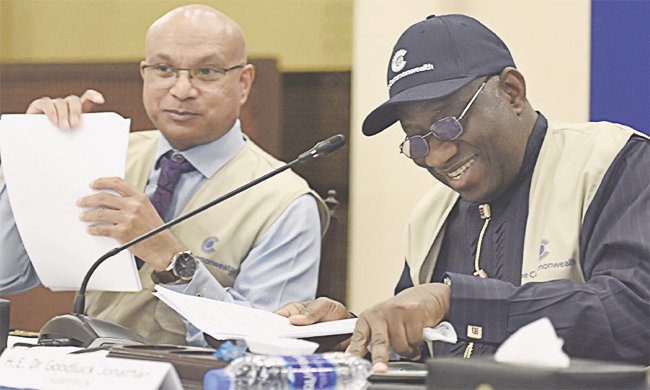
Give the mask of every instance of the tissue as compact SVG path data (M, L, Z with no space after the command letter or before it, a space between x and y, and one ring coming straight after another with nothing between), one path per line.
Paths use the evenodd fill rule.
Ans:
M529 324L521 328L513 334L499 347L494 356L496 362L539 367L565 368L569 367L570 359L566 353L562 350L563 340L558 338L554 328L550 320L546 316Z
M457 343L457 335L452 325L448 321L443 321L438 324L435 328L425 327L423 330L423 339L426 341L441 341L453 344Z

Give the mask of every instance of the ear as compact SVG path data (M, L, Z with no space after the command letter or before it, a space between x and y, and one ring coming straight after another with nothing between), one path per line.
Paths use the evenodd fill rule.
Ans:
M141 61L140 64L140 74L144 82L144 77L145 77L144 73L144 69L142 67L147 64L146 63L145 61Z
M527 103L526 98L526 84L523 75L516 69L512 67L507 67L500 73L499 86L506 94L508 96L510 104L517 114L520 115L523 113Z
M249 95L250 89L253 83L255 76L255 72L254 68L252 64L246 64L243 69L239 80L241 87L241 92L240 103L243 105L247 100Z

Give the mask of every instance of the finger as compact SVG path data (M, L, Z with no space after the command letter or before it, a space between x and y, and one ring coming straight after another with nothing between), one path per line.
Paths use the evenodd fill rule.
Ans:
M347 309L340 303L329 298L321 297L307 304L300 314L290 317L291 323L297 325L306 325L321 322L331 321L349 318L351 317Z
M107 208L115 210L119 210L123 208L123 197L119 196L106 192L99 192L99 193L83 197L77 200L76 205L82 208L93 208L98 207Z
M61 129L66 130L70 129L69 114L68 102L66 99L72 99L72 97L69 97L65 99L57 99L52 100L52 102L56 111L56 115L58 120L58 125Z
M80 98L72 95L65 98L64 100L67 106L68 113L69 117L68 119L69 123L68 123L71 128L78 126L81 122L82 102Z
M104 104L105 100L103 96L100 92L91 89L87 89L81 97L81 113L89 112L94 106Z
M49 121L53 124L57 126L59 125L55 107L51 98L42 98L34 101L30 104L26 111L26 114L45 114Z
M390 350L390 340L388 334L387 324L382 321L372 323L371 327L370 350L372 358L373 369L377 372L386 372L388 369L388 365Z
M287 304L280 308L275 311L274 313L288 318L292 316L300 314L306 305L306 303L300 302L293 302Z
M118 226L114 224L102 223L97 224L86 227L86 231L91 235L96 236L103 236L115 238L120 243L124 242L120 240L119 241L116 230Z
M422 327L417 325L413 326L409 323L413 318L401 318L399 322L390 324L388 326L390 344L393 348L393 350L401 356L411 359L417 359L421 353L420 350L422 343ZM419 327L420 337L417 337L415 329ZM419 321L413 321L417 323Z
M350 338L349 338L345 340L332 348L331 347L331 351L337 351L344 352L349 346L351 342Z
M297 313L299 314L293 314L289 316L290 323L293 325L310 325L318 322L318 320L314 320L314 319L301 313Z
M83 212L80 214L79 219L84 222L104 222L114 224L116 224L121 221L121 213L120 211L103 207L98 207L98 208Z
M386 327L390 341L393 350L402 356L408 357L411 353L407 338L406 331L403 322L398 320L390 324L387 324Z
M357 321L355 330L350 340L350 344L345 351L360 356L365 356L368 349L367 345L370 341L370 347L374 372L380 373L388 371L389 342L386 336L385 325L378 324L370 325L363 314Z
M412 355L402 355L408 357L413 360L417 360L421 357L423 345L424 345L423 330L426 325L422 322L416 321L405 321L406 338L410 347L412 351Z
M293 325L308 325L316 323L322 320L322 319L328 315L330 302L328 298L326 302L324 298L318 298L317 300L306 303L299 312L294 314L289 317L290 321Z
M357 320L354 331L350 339L350 344L345 351L351 353L361 356L365 356L367 352L367 345L369 338L370 332L370 328L365 318L362 313L362 316Z
M133 196L140 193L142 193L123 179L118 177L102 177L104 178L99 178L90 183L90 187L96 190L108 189L116 191L119 194L123 196Z

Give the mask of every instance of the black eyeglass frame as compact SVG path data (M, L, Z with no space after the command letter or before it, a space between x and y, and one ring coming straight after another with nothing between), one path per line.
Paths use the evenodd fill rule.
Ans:
M213 66L200 66L193 68L182 68L176 67L172 65L164 63L160 63L156 64L149 64L141 65L141 69L144 71L148 68L154 68L162 66L170 67L174 75L174 78L177 79L180 71L187 71L190 79L192 79L195 77L194 72L200 69L209 69L218 71L225 76L228 72L237 69L242 68L246 65L241 64L228 68L224 68ZM218 81L216 80L202 80L205 81Z
M400 153L405 155L407 157L415 160L426 156L430 151L429 142L425 139L432 135L441 141L446 142L455 140L461 135L464 129L460 122L469 110L472 105L489 80L493 76L488 76L475 93L458 117L450 116L445 117L437 121L430 126L430 131L423 135L415 135L407 138L399 145ZM414 156L408 151L412 148L409 147L405 149L404 145L417 140L421 140L426 150L420 155ZM434 131L442 125L442 124L451 123L455 128L454 135L446 136L440 131Z

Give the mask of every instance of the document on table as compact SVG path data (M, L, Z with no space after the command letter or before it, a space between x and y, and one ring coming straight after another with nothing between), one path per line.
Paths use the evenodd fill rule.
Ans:
M295 338L303 338L353 333L357 318L319 323L314 325L298 326L290 324L288 318L270 312L241 305L188 295L176 292L156 284L156 290L153 294L185 318L203 332L219 340L232 339L243 339L250 336L261 336Z
M28 255L43 285L53 290L77 290L89 268L100 256L119 245L113 238L91 236L86 231L87 223L79 221L79 214L84 210L75 205L77 199L97 192L88 186L96 178L113 176L124 177L130 119L125 119L115 113L90 113L82 115L81 125L71 130L62 130L49 122L45 115L3 115L0 119L0 144L5 183L17 227ZM140 291L141 285L131 252L124 251L106 261L98 267L89 282L89 290L124 291Z

